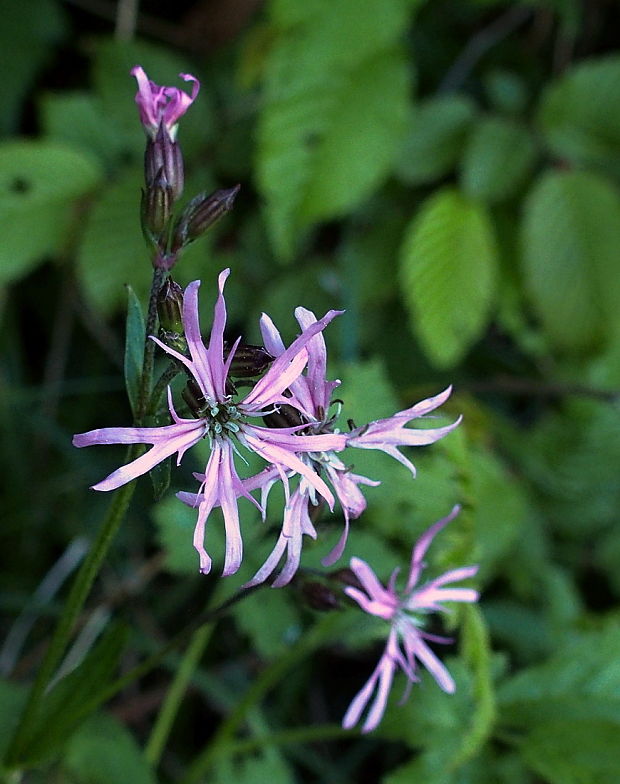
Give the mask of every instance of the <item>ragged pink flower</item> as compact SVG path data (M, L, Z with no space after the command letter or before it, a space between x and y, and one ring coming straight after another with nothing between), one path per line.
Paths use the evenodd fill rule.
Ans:
M337 432L334 425L339 412L331 413L333 392L341 382L326 380L327 352L323 335L319 332L307 343L308 361L306 371L298 376L289 388L287 401L292 417L288 423L305 423L305 434L324 435ZM413 465L397 450L397 446L430 444L442 438L459 424L460 417L453 424L439 428L419 429L404 428L405 424L432 411L447 399L451 392L450 387L438 396L424 401L387 419L377 421L346 434L346 446L378 449L387 452L414 471ZM311 509L317 504L315 489L301 476L298 488L291 497L285 510L284 525L273 551L265 563L246 585L250 587L261 583L272 574L281 558L286 553L285 565L272 586L279 587L289 582L299 565L303 534L316 539L316 532L312 523ZM341 557L348 537L350 520L358 518L366 508L366 502L359 485L376 486L379 482L353 472L337 454L337 449L319 452L307 452L299 457L317 474L323 475L334 491L340 503L344 518L344 529L339 541L322 562L324 566L330 566ZM285 349L279 332L269 317L264 314L260 322L265 349L273 356L279 357ZM318 321L311 311L300 307L294 312L300 327L305 331Z
M136 100L140 114L140 119L147 134L154 140L161 123L167 132L170 139L175 141L179 120L196 98L200 88L200 83L193 75L182 73L178 75L187 82L193 82L191 96L178 88L158 85L150 80L141 66L136 66L131 69L131 74L137 79L138 89Z
M202 342L198 312L199 280L189 284L184 294L182 318L190 357L185 356L153 337L154 341L167 353L183 364L199 389L203 402L193 419L180 418L174 408L170 389L168 393L169 410L174 424L156 428L103 428L74 436L73 445L81 447L97 444L130 443L152 444L152 448L134 461L118 469L93 487L97 490L112 490L147 472L167 457L177 452L177 465L187 450L203 438L210 439L211 454L201 479L202 485L195 498L199 513L193 543L200 556L200 572L209 573L212 561L204 547L205 528L208 516L215 506L221 506L226 527L226 547L224 575L235 573L241 564L242 548L237 499L244 495L261 508L249 492L272 482L275 475L284 482L288 497L288 476L298 474L333 508L334 496L325 482L297 454L344 448L347 439L341 434L298 434L299 427L271 428L250 424L250 419L264 416L289 400L283 393L294 382L306 365L309 356L304 346L340 312L331 311L310 326L276 359L265 374L238 403L227 392L226 381L239 339L224 358L224 333L227 312L222 291L230 270L224 270L219 277L219 290L208 347ZM234 458L239 444L261 455L271 468L259 475L257 483L250 485L237 474Z
M414 477L416 473L415 465L399 451L398 446L420 446L434 443L455 428L463 420L460 416L453 424L440 428L419 429L404 427L413 420L427 415L445 402L451 394L452 387L450 386L438 395L424 400L387 418L375 421L367 425L357 428L348 436L347 445L357 448L381 450L393 457L411 471Z
M459 513L461 507L455 506L449 515L432 525L420 538L413 549L409 573L404 591L399 593L396 589L397 568L393 573L386 587L382 585L369 565L361 559L351 558L350 566L363 588L345 587L346 594L357 602L364 611L388 621L390 625L386 647L375 669L367 682L351 703L343 719L343 728L348 729L356 725L374 693L374 697L361 731L368 732L376 728L382 719L395 672L401 668L408 680L403 702L407 697L413 683L418 682L417 663L423 663L443 691L453 693L456 687L454 681L446 668L429 647L426 642L446 643L452 641L423 631L425 616L432 612L445 612L444 602L476 602L479 595L473 588L451 587L452 583L472 577L479 571L477 565L453 569L426 583L416 587L424 567L424 557L435 535Z

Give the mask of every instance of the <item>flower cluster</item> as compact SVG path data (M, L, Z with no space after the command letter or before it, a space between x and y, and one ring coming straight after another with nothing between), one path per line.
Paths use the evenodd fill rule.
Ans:
M107 427L75 435L72 441L77 448L100 444L147 444L151 448L92 487L98 491L110 491L132 481L176 453L178 466L187 450L206 438L211 449L204 471L193 475L200 484L195 492L178 492L178 498L198 511L193 543L198 553L200 573L209 573L213 562L204 544L208 519L215 506L222 509L226 536L223 575L233 575L242 564L243 548L238 506L239 497L250 499L265 519L270 490L279 482L284 489L285 505L281 531L270 555L245 587L255 586L269 579L283 559L283 566L271 585L278 588L290 582L299 568L303 536L317 537L314 521L323 503L333 511L337 501L344 517L344 530L337 544L323 560L325 567L334 564L344 552L351 520L359 517L367 507L362 487L379 484L374 479L354 473L344 457L345 449L372 449L387 453L415 474L415 467L400 448L432 444L447 435L460 421L441 427L408 427L412 421L423 419L446 401L451 388L388 417L342 432L336 427L342 402L331 398L340 381L327 379L327 352L322 330L342 312L331 310L321 318L301 306L294 311L301 334L287 347L273 321L264 313L259 323L264 346L247 346L238 338L232 345L225 340L227 316L224 289L230 270L219 273L218 293L208 342L203 341L198 312L199 280L182 289L167 276L182 250L230 210L240 186L197 195L175 218L175 207L184 187L183 159L177 139L178 121L197 97L201 83L192 75L180 74L192 87L191 95L175 87L161 87L150 80L138 65L131 72L138 82L136 101L147 138L141 227L153 253L153 265L165 281L159 292L160 335L149 337L187 378L183 397L189 416L178 415L170 386L167 401L171 424L159 427ZM477 566L455 568L419 587L426 553L435 535L457 515L459 507L429 528L415 544L404 591L396 591L397 569L384 588L369 565L357 557L350 560L351 578L358 582L344 591L363 611L389 622L387 645L372 675L350 705L342 722L345 729L356 725L372 698L362 731L374 730L383 716L395 673L401 669L408 680L405 699L412 684L418 681L417 663L423 663L444 691L453 692L456 684L428 644L450 641L422 630L426 614L445 610L443 602L476 602L477 591L451 584L476 575ZM256 453L265 463L263 470L244 478L238 473L236 457L244 461L243 449ZM240 395L235 381L241 378L250 390ZM149 312L155 313L155 286Z
M321 332L340 312L330 311L318 321L311 312L300 308L295 312L302 332L287 349L271 320L264 315L260 323L266 350L274 359L267 371L240 400L230 391L229 374L240 339L225 352L226 307L223 292L229 269L219 275L219 288L208 345L202 341L198 312L199 280L189 284L183 296L182 320L187 348L187 355L153 337L160 348L182 365L199 392L190 419L178 415L169 388L168 405L173 424L160 427L121 427L103 428L76 435L72 441L77 448L99 444L151 444L150 450L93 486L94 490L111 491L147 472L163 460L176 453L178 465L186 451L203 438L209 439L211 453L203 474L196 475L200 485L197 493L179 493L181 500L199 509L193 544L199 553L201 573L209 573L212 563L204 545L206 523L213 508L220 505L224 517L226 536L224 575L236 573L242 560L242 543L237 502L241 495L251 500L264 516L269 489L279 480L284 486L286 502L282 531L275 548L249 584L261 583L272 573L286 550L286 562L274 586L288 584L299 564L303 534L316 537L310 511L322 498L332 511L337 497L345 519L345 532L326 560L327 566L339 558L344 548L350 519L358 517L367 505L358 485L374 485L374 480L352 473L338 455L347 447L383 450L414 470L413 466L397 447L432 444L455 428L460 420L443 427L416 429L404 427L407 423L432 411L447 399L451 389L387 418L341 434L334 426L334 417L330 415L332 392L339 382L326 381L326 348ZM240 479L233 459L241 446L253 451L266 461L265 469L252 477ZM291 493L290 481L298 478L297 488ZM255 423L259 417L269 422L267 426ZM261 501L256 500L251 491L260 491ZM270 426L275 418L281 426Z

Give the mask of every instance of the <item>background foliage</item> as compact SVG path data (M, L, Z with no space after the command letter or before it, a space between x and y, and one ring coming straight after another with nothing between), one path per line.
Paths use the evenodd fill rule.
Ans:
M426 677L405 706L392 705L380 730L364 739L333 727L375 664L372 635L345 614L336 622L319 621L316 642L303 631L317 623L299 588L256 593L220 622L196 671L158 769L141 753L182 650L172 651L158 668L86 718L88 702L101 686L161 646L209 603L228 595L261 563L270 541L247 508L248 563L227 587L198 575L190 537L194 513L169 496L152 506L152 488L144 480L84 617L64 679L48 694L44 724L30 741L31 781L100 784L208 780L196 761L222 721L253 682L264 684L243 713L242 734L219 737L208 781L363 782L446 784L615 784L620 778L619 474L620 454L620 53L617 48L618 8L614 2L461 0L200 0L172 5L143 0L134 37L125 33L114 3L0 0L2 72L0 130L0 459L5 564L0 576L4 642L0 655L0 744L5 744L65 593L65 586L108 502L85 489L119 463L120 450L72 450L71 433L131 421L122 378L126 284L144 300L151 277L137 218L144 140L135 109L129 68L139 62L158 83L176 84L176 74L187 70L202 79L202 92L180 129L188 173L187 194L242 183L235 211L186 254L175 273L181 284L201 276L208 292L221 268L232 266L229 300L234 333L257 339L256 317L265 309L291 338L294 306L348 310L326 335L348 415L360 422L386 415L452 382L456 388L447 415L465 414L459 430L418 457L415 483L401 466L362 454L355 471L381 479L346 551L369 559L382 577L405 560L415 535L460 500L466 511L434 551L434 563L480 562L481 610L468 608L449 662L459 689L446 696ZM327 519L316 547L307 547L305 566L316 567L340 529ZM188 458L172 482L179 490L197 466Z

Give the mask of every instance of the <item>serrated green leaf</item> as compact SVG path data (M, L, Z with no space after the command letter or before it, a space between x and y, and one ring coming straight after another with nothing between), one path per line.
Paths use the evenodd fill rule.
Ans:
M267 224L276 250L282 257L290 257L295 247L295 235L305 222L340 214L360 202L387 172L398 143L406 105L406 75L401 52L397 44L411 14L411 4L405 0L342 0L335 4L324 0L310 0L301 8L287 0L272 5L275 40L267 61L264 108L259 119L257 159L257 182L266 203ZM321 181L327 167L328 180Z
M334 103L328 120L329 126L314 149L311 170L300 207L300 217L303 224L344 214L369 194L389 171L405 129L409 84L408 65L401 52L396 50L368 60L351 72L343 82L340 95Z
M467 132L473 121L476 109L474 104L468 97L457 95L435 97L425 100L414 108L411 119L411 127L397 161L397 173L404 182L411 185L419 185L433 182L443 177L453 169L460 157Z
M617 273L617 265L620 254L620 196L610 183L601 177L589 172L548 172L536 182L525 203L522 231L523 268L526 287L535 310L550 339L560 349L579 352L601 348L601 344L616 330L610 330L611 323L617 326L620 313L620 277Z
M582 62L567 72L543 92L539 109L538 118L544 137L552 152L577 164L599 166L602 171L620 174L620 56L612 55Z
M413 331L417 334L429 357L437 366L446 367L456 364L482 333L488 321L494 298L497 261L497 251L490 217L482 205L472 202L454 189L444 189L432 195L425 203L407 230L401 251L401 279L403 283L403 296L409 312Z
M461 165L461 185L464 192L472 198L490 203L502 201L515 195L532 169L535 162L536 150L533 139L526 127L516 121L500 117L489 117L476 124L468 139Z
M17 3L13 0L0 0L0 15L4 45L0 49L0 73L2 73L2 112L0 116L0 135L6 135L17 130L20 105L30 89L37 72L49 57L52 47L62 39L66 31L65 16L58 2L51 0L31 0L27 4Z
M72 775L77 777L79 784L141 784L155 784L155 778L134 738L118 721L107 715L99 714L88 719L72 737L63 757L63 768Z
M602 721L589 721L573 722L559 720L542 724L537 724L520 746L525 763L549 784L617 784L620 767L620 745L618 741L619 725Z
M3 239L0 249L0 282L5 283L21 277L45 256L56 252L67 240L67 233L72 221L72 207L74 202L91 191L99 183L102 173L94 158L57 143L24 140L7 142L0 146L0 229Z
M124 373L126 389L133 414L136 415L142 371L146 335L145 330L145 324L141 304L131 286L127 286L127 294L128 298L127 307L125 348L124 361Z

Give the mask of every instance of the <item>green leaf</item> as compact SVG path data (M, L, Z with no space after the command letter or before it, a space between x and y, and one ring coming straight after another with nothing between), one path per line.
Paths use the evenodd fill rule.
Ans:
M328 120L329 125L314 149L312 166L300 208L300 216L303 224L345 214L371 193L390 170L405 127L408 98L409 80L407 63L400 51L390 51L365 62L343 80L339 96L334 101Z
M261 750L261 756L248 756L240 760L226 760L216 765L212 780L213 784L229 784L233 781L237 784L265 784L265 782L272 782L272 784L293 784L296 780L286 761L282 759L277 749L267 747Z
M295 642L302 633L302 627L299 615L298 603L290 592L266 587L237 603L232 611L239 628L250 637L252 650L265 659L271 659L281 654Z
M108 715L100 714L89 718L72 737L63 757L63 767L70 775L77 777L78 784L145 784L155 784L155 778L134 738L117 720Z
M509 70L498 68L487 73L484 78L484 85L487 98L490 104L496 111L511 114L517 114L524 111L529 100L528 88L522 76Z
M537 724L527 737L520 747L525 763L549 784L617 784L620 767L620 745L618 739L620 728L617 724L601 721L588 721L574 722L558 720L544 724Z
M136 415L142 371L146 333L141 304L132 288L128 284L127 289L128 302L127 307L124 366L125 385L133 414Z
M175 497L168 497L154 506L153 512L157 530L157 539L165 554L165 566L168 571L181 576L197 576L199 565L198 556L192 544L193 532L196 524L197 510L185 505ZM210 525L208 533L210 541L217 531L214 526Z
M464 192L472 198L490 203L502 201L515 195L532 169L535 162L536 151L533 139L526 127L516 121L500 117L489 117L478 122L469 137L461 165L461 185Z
M149 471L149 475L153 489L153 495L154 501L158 501L163 498L170 486L173 457L169 456L158 463ZM172 424L167 408L160 414L150 415L145 417L144 425L147 427L162 427Z
M40 101L39 108L42 126L47 137L95 156L111 168L121 162L125 152L122 139L107 116L102 102L96 97L84 92L66 92L55 94L45 94Z
M32 84L37 73L49 57L52 49L64 36L66 31L65 17L59 3L52 0L32 0L25 4L17 3L13 0L0 0L0 19L2 19L2 33L4 45L0 49L0 72L2 76L2 112L0 116L0 135L6 135L17 130L19 123L19 113L22 102L32 88Z
M107 185L100 198L88 214L77 259L79 275L87 295L96 308L107 312L118 306L123 298L123 284L129 284L140 299L147 297L150 265L139 223L139 207L142 172L137 169L126 172L118 181Z
M617 332L620 314L620 277L617 273L617 265L620 254L620 195L608 181L592 173L575 172L548 172L536 182L525 203L522 231L523 269L526 287L535 311L550 339L558 349L577 352L598 349L610 335ZM617 327L610 331L612 323Z
M2 708L0 711L0 759L4 758L6 750L15 730L28 695L28 688L26 685L0 680L0 704Z
M587 166L596 165L603 171L620 175L620 58L617 54L585 61L571 69L544 91L540 104L538 118L545 140L553 153L572 162Z
M86 155L56 143L23 140L7 142L0 145L0 232L3 238L0 248L0 283L10 282L24 275L47 255L55 253L68 242L67 233L75 230L72 208L76 200L88 194L100 182L101 172L95 160Z
M620 626L611 620L603 630L572 635L567 639L557 640L555 655L541 664L522 670L503 684L498 693L501 724L510 727L517 727L528 730L539 724L544 725L553 721L568 721L583 722L594 721L613 722L620 733L620 662L617 654L620 643Z
M397 162L397 173L404 182L411 185L418 185L430 183L442 178L454 168L460 157L467 132L474 118L476 109L474 104L468 97L457 95L449 95L427 99L416 106L412 114L411 127Z
M267 223L275 249L282 257L289 257L295 249L295 237L300 228L316 220L343 214L363 200L389 170L404 128L407 99L407 70L398 42L408 22L412 3L407 0L341 0L337 4L324 0L310 0L302 5L289 0L272 3L274 43L266 64L264 107L259 118L257 160L257 183L266 204Z
M483 206L471 201L454 189L443 189L430 197L422 206L407 230L401 251L401 277L403 284L403 296L410 315L412 328L419 338L429 357L437 366L448 367L457 363L471 346L482 334L488 322L495 293L497 253L490 217Z
M36 762L57 756L61 750L62 745L71 735L81 721L85 718L81 708L85 701L101 689L101 684L109 680L116 671L119 659L127 638L127 628L117 625L110 630L93 648L76 668L54 685L44 698L39 712L38 719L31 732L24 754L24 762Z

